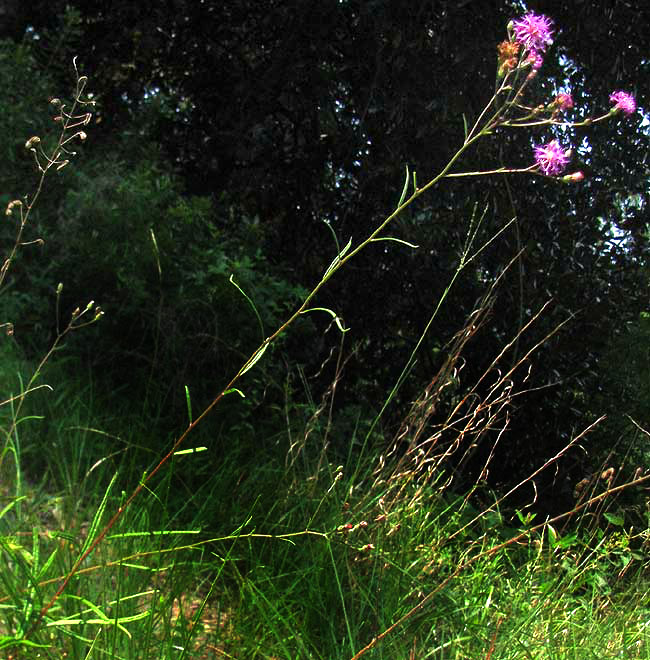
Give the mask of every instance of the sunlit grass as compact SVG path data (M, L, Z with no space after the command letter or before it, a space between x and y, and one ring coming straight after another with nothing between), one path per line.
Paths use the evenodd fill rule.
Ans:
M531 658L649 658L650 589L646 577L647 561L633 532L568 527L563 534L535 533L527 540L494 550L522 526L514 512L496 512L452 536L477 514L473 502L433 484L425 487L412 480L387 507L386 491L372 486L372 463L355 458L339 467L318 456L287 469L284 450L271 442L266 447L242 464L242 452L233 445L193 497L182 492L183 512L178 515L178 485L201 454L183 456L155 488L121 519L30 639L43 647L6 649L7 657L76 658L350 658L447 581L431 600L364 656L370 658L510 659ZM82 443L87 434L79 414L94 414L80 395L76 405L47 409L58 421L24 444L28 456L35 442L47 443L47 479L37 482L25 464L24 499L0 518L3 560L0 566L2 636L20 638L82 550L93 530L121 503L122 487L139 475L127 461L116 483L113 461L101 461L86 480L88 465L81 466L79 489L60 466L71 451L71 428ZM130 430L134 437L148 433L145 424ZM79 383L67 383L76 392L90 391ZM123 438L118 418L110 431ZM463 563L468 566L449 579Z

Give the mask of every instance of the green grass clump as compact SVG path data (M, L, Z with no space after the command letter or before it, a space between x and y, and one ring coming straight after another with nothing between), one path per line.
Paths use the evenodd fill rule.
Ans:
M334 465L317 454L287 468L285 450L271 442L244 463L240 449L232 445L210 479L192 495L182 492L186 507L179 514L175 489L201 453L180 456L140 503L127 511L47 615L46 623L29 639L40 648L12 647L13 657L71 658L349 658L404 616L401 626L365 655L370 658L648 658L649 587L643 537L619 527L606 533L586 523L560 531L559 523L532 531L513 513L475 508L489 493L467 499L441 487L440 483L421 484L410 479L393 499L396 483L377 483L376 463L356 456L343 465ZM104 461L94 468L82 491L56 466L42 485L25 484L19 514L14 506L0 518L2 601L0 605L6 643L27 628L97 530L122 501L121 486L138 475ZM76 408L63 405L53 411L59 422L40 437L52 447L53 467L69 453L61 438L78 426L83 396ZM131 430L134 437L148 432L144 424ZM68 442L85 440L78 429ZM119 429L119 419L105 420Z

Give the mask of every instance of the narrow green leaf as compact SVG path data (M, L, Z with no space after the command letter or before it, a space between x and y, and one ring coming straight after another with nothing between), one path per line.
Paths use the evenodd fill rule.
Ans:
M174 455L177 456L188 454L198 453L200 452L207 451L207 447L203 446L199 446L201 447L190 448L190 449L181 450L174 452Z
M13 637L7 636L0 636L0 649L10 648L14 647L23 646L34 648L46 648L50 647L50 644L40 644L29 640L21 639L17 639Z
M20 556L27 564L31 566L33 562L33 555L13 539L9 537L0 537L0 544L5 551L9 554L17 561Z
M262 319L255 305L252 300L244 291L234 280L234 276L231 274L229 281L242 295L247 301L256 315L260 328L262 339L265 335L265 333L263 324Z
M553 527L552 525L548 524L547 526L547 530L549 541L550 544L552 548L556 548L558 541L558 535L556 531Z
M405 180L401 196L397 206L397 208L401 207L406 197L408 191L409 179L409 174L408 164L405 167L406 172L405 175Z
M39 535L37 527L33 527L32 534L32 548L33 564L33 568L34 572L37 572L40 561L40 542Z
M603 515L608 522L613 525L622 527L624 524L624 519L621 517L614 514L608 513L604 513Z
M160 260L160 255L158 246L157 242L153 228L150 228L150 232L152 241L154 254L157 267L159 275L159 279L162 275Z
M407 246L414 249L418 249L419 246L411 243L404 240L393 237L378 237L380 238L375 238L371 240L371 242L390 241L396 242Z
M342 324L342 319L338 316L330 309L322 307L316 307L314 308L310 308L302 311L301 314L304 314L315 311L322 311L327 313L331 315L340 331L343 333L347 332L350 328L345 328Z
M337 255L327 268L323 276L323 279L327 277L337 266L351 247L352 243L352 239L350 239L344 248Z
M187 411L188 413L189 424L192 424L193 420L191 402L190 394L189 389L187 385L184 386L186 398Z
M250 359L242 369L240 375L244 374L252 368L263 355L267 348L269 344L265 344L259 349L258 349L251 359Z
M50 555L47 559L38 573L37 579L41 580L47 573L58 553L59 547L57 546Z
M16 504L22 500L26 498L26 496L19 496L14 499L8 504L0 511L0 519L2 519L4 515L6 515L14 506Z
M570 547L576 544L577 538L577 534L573 533L566 536L561 537L557 542L557 547L565 549Z
M466 117L464 113L462 114L464 129L464 135L465 139L467 139L468 133L468 126Z
M236 393L240 395L242 398L246 398L243 392L237 388L231 388L223 392L224 397L225 396L232 393Z
M85 541L80 553L80 556L84 554L88 547L90 546L99 530L102 518L107 505L110 492L117 478L118 474L119 473L115 472L108 486L105 491L101 502L94 516Z
M335 232L328 220L324 219L323 218L323 222L326 226L332 235L336 247L336 251L339 255L341 251L339 242Z

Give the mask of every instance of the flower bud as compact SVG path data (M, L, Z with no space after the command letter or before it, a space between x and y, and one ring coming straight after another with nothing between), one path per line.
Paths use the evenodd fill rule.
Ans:
M563 110L570 109L574 107L574 102L571 94L565 93L560 93L556 95L556 96L552 104L559 110Z
M562 181L568 183L577 183L583 181L585 177L582 171L578 171L571 174L562 177Z

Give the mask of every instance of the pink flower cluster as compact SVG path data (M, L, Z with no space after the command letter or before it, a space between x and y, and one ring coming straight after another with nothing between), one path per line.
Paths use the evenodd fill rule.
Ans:
M542 64L544 54L553 41L554 25L552 20L545 15L528 12L519 18L510 22L508 26L509 38L498 46L498 77L505 76L522 64L531 68L527 80L535 76ZM532 167L546 176L558 176L564 171L571 158L571 149L565 150L556 139L546 143L534 146L535 165ZM549 123L561 123L557 121L558 115L574 107L574 100L570 93L562 92L557 94L550 104L536 108L535 113L545 109L550 112ZM609 114L621 113L630 117L636 110L637 106L634 96L624 91L615 91L610 94L609 99L613 106ZM563 176L562 180L567 183L577 183L584 179L583 172L577 171ZM599 121L606 116L591 121Z
M636 109L636 101L632 95L623 91L617 91L610 94L609 101L615 104L613 110L622 112L628 116L634 113Z
M515 41L523 46L528 52L527 62L531 65L534 71L541 67L543 60L543 55L547 48L553 41L553 23L548 17L530 12L511 24L515 35Z
M556 139L547 144L535 147L534 152L536 162L542 173L548 176L560 174L564 169L569 161L571 153L570 150L565 151Z
M518 44L527 54L526 63L532 67L531 76L538 70L543 61L543 55L548 47L553 41L553 21L546 16L529 12L517 20L512 22L510 26L514 34L514 44ZM534 157L540 172L547 176L557 175L563 172L571 157L571 151L563 149L557 139L534 147ZM611 113L622 113L628 117L636 111L636 101L632 95L623 91L614 91L609 98L610 102L614 104ZM574 103L572 96L567 93L560 93L555 98L551 106L553 114L573 108ZM580 182L584 177L583 172L576 172L562 178L568 182Z

